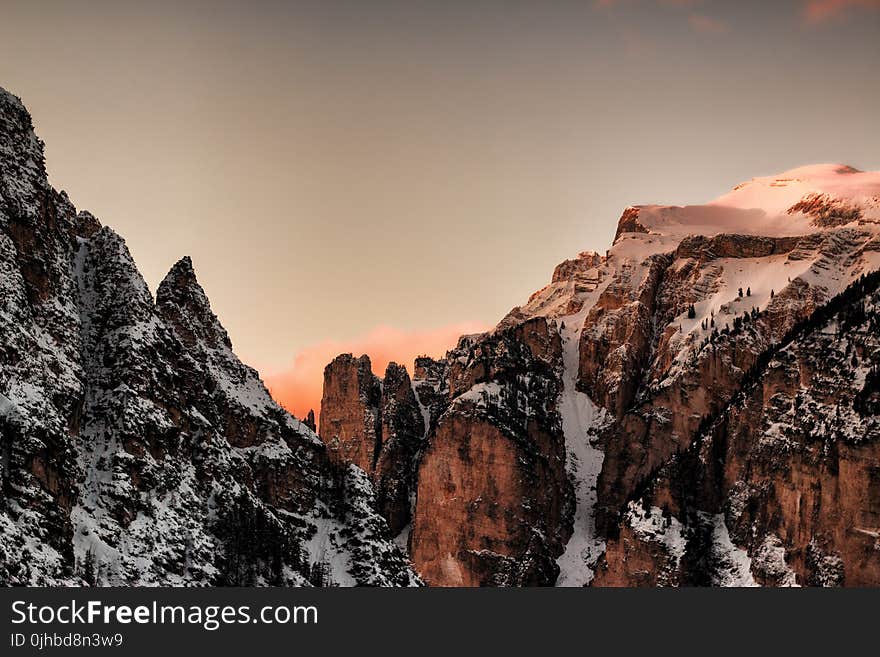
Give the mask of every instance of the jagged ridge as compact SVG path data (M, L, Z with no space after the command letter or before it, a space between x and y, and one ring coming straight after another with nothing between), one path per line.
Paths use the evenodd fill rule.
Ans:
M240 363L187 258L179 260L159 287L155 304L121 237L85 212L77 213L67 196L52 189L46 179L41 142L34 135L30 117L18 99L0 89L0 456L0 584L344 584L410 585L419 583L375 508L372 486L354 469L332 465L314 432L279 407L271 398L256 371Z

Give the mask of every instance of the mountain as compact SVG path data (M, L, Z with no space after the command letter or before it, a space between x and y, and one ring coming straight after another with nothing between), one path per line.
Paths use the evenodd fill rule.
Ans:
M326 367L318 437L312 414L302 423L274 402L256 372L240 362L187 257L180 259L152 295L120 236L48 184L40 140L20 99L0 89L0 583L8 585L416 585L570 586L763 585L880 586L880 175L840 165L815 165L744 183L715 201L698 207L636 206L623 211L613 245L604 255L586 251L556 267L550 282L486 333L463 336L443 359L417 358L411 373L395 362L378 378L368 356L341 355Z
M18 98L0 88L0 583L8 585L114 584L216 585L220 584L417 585L421 583L376 508L372 486L359 468L333 462L315 432L275 404L255 371L240 362L187 257L175 264L152 297L122 238L86 211L77 211L65 193L55 191L47 182L42 144L34 133L30 116Z
M320 433L334 460L359 466L390 505L379 508L407 547L416 570L430 585L880 585L880 292L880 172L864 172L842 165L816 165L748 181L710 204L692 206L636 206L623 211L612 247L603 255L587 251L557 266L550 282L485 334L463 337L443 360L417 359L410 394L396 364L390 387L371 374L368 359L342 355L326 368ZM402 425L388 420L389 393L408 418ZM397 476L387 477L387 462L394 460Z

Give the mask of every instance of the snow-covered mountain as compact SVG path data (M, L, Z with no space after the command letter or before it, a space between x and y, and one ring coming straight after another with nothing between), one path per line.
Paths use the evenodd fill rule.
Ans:
M256 372L239 361L187 257L173 266L153 298L120 236L49 186L41 147L22 102L0 89L0 584L220 584L419 585L880 585L880 173L821 164L747 182L711 203L690 207L640 206L624 210L613 245L604 255L588 251L558 265L549 283L485 334L463 336L443 359L418 358L411 373L392 363L381 380L372 373L369 358L341 355L326 367L320 436L274 403Z
M120 236L84 211L77 212L65 193L53 190L47 182L42 145L20 100L0 88L0 584L212 585L217 584L351 584L410 585L420 583L399 547L393 543L386 523L374 510L373 487L357 468L333 465L315 433L274 403L256 372L240 362L198 282L189 258L180 259L161 284L154 300Z
M603 255L588 251L557 266L550 282L483 336L465 336L443 361L417 361L413 383L427 425L413 464L411 523L405 536L416 568L430 584L660 585L665 584L880 584L880 480L878 472L878 269L880 265L880 172L861 172L844 165L816 165L749 181L709 204L683 207L641 206L625 209L612 247ZM382 446L381 426L353 435L340 415L339 395L324 395L321 436L334 452L341 436ZM340 387L335 361L325 374ZM364 395L346 402L370 410Z

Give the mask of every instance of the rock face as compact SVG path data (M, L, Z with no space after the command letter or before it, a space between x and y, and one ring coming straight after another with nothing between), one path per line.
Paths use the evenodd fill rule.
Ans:
M555 326L541 318L498 333L460 341L458 348L447 355L450 401L430 433L429 443L418 469L418 489L411 540L411 555L416 568L430 585L536 585L552 583L559 572L555 562L570 535L573 512L572 489L565 472L565 444L556 403L560 391L561 343Z
M789 586L880 586L880 174L823 164L749 181L706 206L642 206L626 209L608 253L583 252L555 268L550 282L484 334L465 336L442 358L418 357L412 373L391 362L380 380L367 357L340 356L326 367L319 439L312 412L302 423L273 402L257 373L239 360L187 257L173 267L152 298L121 237L47 184L42 148L21 101L0 89L0 584L344 585Z
M404 530L411 522L416 471L420 451L423 447L426 430L425 419L420 408L409 376L405 368L395 363L389 363L383 381L381 408L381 445L374 469L378 508L395 534Z
M640 207L627 207L618 222L618 227L615 236L615 242L623 233L647 233L650 231L638 221Z
M325 368L320 420L321 432L330 454L335 461L351 463L368 473L372 472L381 448L381 432L380 409L382 393L381 381L372 373L370 359L366 355L355 359L349 353L338 357Z
M880 346L877 329L880 325L880 274L874 273L858 281L796 327L787 337L762 355L725 408L705 419L691 447L668 460L645 484L621 524L619 535L611 541L595 583L630 585L645 583L644 559L660 552L670 578L690 584L757 583L766 585L877 586L880 581L877 528L880 517L877 470L880 429L877 413L880 396ZM633 536L632 508L652 509L656 516L681 519L688 531L677 553L664 548L671 530L661 522L658 531ZM739 572L732 574L732 564L739 564Z
M342 465L353 464L367 474L376 491L377 509L387 521L394 535L399 534L410 522L415 483L415 469L426 431L424 418L405 367L389 362L383 381L373 374L369 357L354 358L350 353L338 357L325 368L321 416L321 435L334 462Z
M821 236L821 240L805 238L789 245L788 251L773 250L769 256L751 257L749 264L737 265L738 258L725 258L719 272L716 259L693 258L689 250L675 256L658 290L650 327L666 327L654 333L650 362L645 362L639 393L626 408L613 407L619 421L605 434L606 458L599 486L604 508L600 508L600 517L608 509L616 513L634 490L637 483L677 451L688 446L703 418L717 412L738 389L743 375L753 367L759 358L797 324L812 315L834 292L869 269L876 256L864 250L873 237L869 231L842 229ZM762 291L763 300L751 289L748 276L761 276L776 275L781 289L780 293ZM776 272L805 265L810 263L807 273L789 282ZM714 306L723 290L736 290L732 299ZM700 313L689 319L687 308L700 306ZM582 343L582 360L589 359L590 349ZM598 367L608 375L607 367L593 363L586 368ZM612 371L611 381L627 381ZM631 350L626 342L620 342L620 349ZM737 277L732 283L723 269ZM739 287L748 291L740 297Z
M579 385L595 401L619 416L630 406L638 389L654 344L655 315L660 288L669 265L669 257L664 255L653 255L645 262L635 266L625 263L620 267L588 313L580 337L580 360Z
M561 383L561 341L554 323L538 317L503 332L464 337L444 360L418 359L413 383L401 366L390 364L382 384L381 399L371 401L368 391L376 389L377 381L360 373L369 369L369 359L341 355L325 370L325 393L322 405L321 436L331 450L359 456L378 446L377 458L360 466L376 483L377 495L390 503L381 510L394 527L412 524L408 537L413 561L425 580L434 585L516 585L553 583L559 570L554 563L570 533L573 513L570 486L565 473L564 440L556 404ZM345 386L338 381L346 375L365 384ZM414 509L400 503L413 497ZM418 442L408 439L418 426ZM366 425L380 428L372 433L361 429Z
M374 491L355 468L333 466L318 436L272 401L256 372L239 361L187 258L177 262L159 287L155 302L120 236L85 212L77 213L67 196L52 189L46 179L41 142L34 136L30 117L18 99L0 89L0 527L0 584L160 584L183 585L254 584L415 584L419 582L375 508Z
M613 586L724 585L880 585L880 489L877 472L878 418L877 271L880 266L880 174L821 164L750 181L710 204L690 207L638 206L624 211L612 248L603 256L588 251L557 266L550 283L510 312L490 334L464 337L442 360L418 359L413 384L429 429L418 459L415 506L408 546L416 570L432 585L506 585L545 584Z

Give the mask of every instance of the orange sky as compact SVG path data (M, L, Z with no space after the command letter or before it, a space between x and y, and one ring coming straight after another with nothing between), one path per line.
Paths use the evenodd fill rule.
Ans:
M305 417L309 409L313 409L317 418L320 412L324 367L340 353L351 353L357 356L366 354L370 356L374 373L382 377L390 360L405 365L411 376L415 357L421 355L441 357L454 346L461 335L489 330L489 326L476 322L466 322L427 330L404 331L387 326L379 326L365 334L348 341L326 340L307 347L297 354L288 368L275 372L263 373L263 377L273 396L297 417Z

